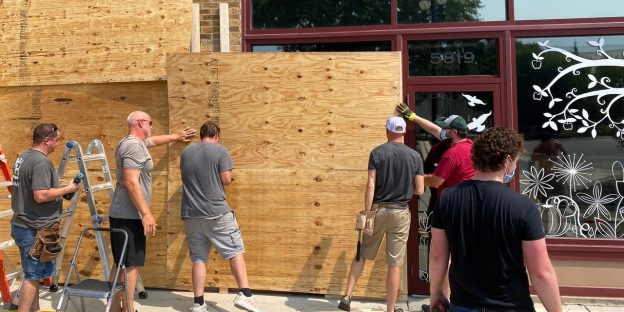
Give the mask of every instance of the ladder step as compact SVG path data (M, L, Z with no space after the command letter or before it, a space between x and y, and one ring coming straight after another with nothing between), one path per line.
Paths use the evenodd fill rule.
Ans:
M82 157L83 161L87 162L91 161L106 160L105 154L85 154L87 155L82 155ZM69 161L76 162L77 160L75 155L73 156L69 156L68 159Z
M11 216L13 215L13 211L11 210L3 210L5 211L0 211L0 218L5 217Z
M15 241L12 239L9 240L4 242L1 242L0 245L0 250L5 249L7 248L15 245Z
M13 185L12 181L0 181L0 187L4 187L11 186Z
M105 183L93 185L90 190L91 190L92 193L95 192L103 190L111 189L113 187L112 182L105 182Z
M3 199L11 199L11 194L2 194L4 195L0 195L0 200Z

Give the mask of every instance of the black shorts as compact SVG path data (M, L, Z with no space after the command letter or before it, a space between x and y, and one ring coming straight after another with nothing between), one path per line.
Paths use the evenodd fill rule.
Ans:
M110 217L110 227L113 228L125 230L128 234L128 243L123 263L126 267L133 266L143 267L145 262L146 238L144 234L144 228L140 219L122 219ZM120 233L111 233L111 247L114 261L116 264L120 261L124 240L124 235Z

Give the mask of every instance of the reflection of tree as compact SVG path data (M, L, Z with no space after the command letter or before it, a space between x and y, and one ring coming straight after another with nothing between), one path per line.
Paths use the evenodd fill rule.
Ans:
M419 2L422 0L398 0L397 4L398 8L398 17L399 23L419 23L442 22L459 22L480 21L479 9L483 7L480 0L449 0L443 5L439 5L437 0L430 0L431 5L428 11L424 12L421 8Z
M367 51L392 51L390 42L381 41L379 42L350 42L328 43L313 43L291 44L278 45L278 49L282 52L344 52Z
M305 0L293 1L271 0L254 0L252 9L253 13L253 27L259 29L282 28L297 28L320 27L375 25L390 24L390 0L383 1L369 0Z

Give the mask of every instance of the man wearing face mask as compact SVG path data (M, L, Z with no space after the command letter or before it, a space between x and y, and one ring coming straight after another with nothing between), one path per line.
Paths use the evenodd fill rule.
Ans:
M438 139L447 143L448 148L441 156L436 167L432 173L424 175L424 184L430 187L437 188L437 197L441 196L443 191L449 187L470 179L474 176L475 172L470 156L473 141L467 137L468 128L465 119L457 115L453 115L436 119L435 123L416 115L406 104L402 103L396 107L396 110L402 113L405 119L415 122L420 127ZM442 286L444 297L448 298L450 295L450 288L447 275L443 282ZM422 306L423 311L428 312L430 308L427 304Z
M449 276L451 289L450 311L535 311L529 292L529 279L534 290L547 311L561 311L562 307L556 276L547 252L544 231L539 211L530 199L504 185L513 179L519 157L524 150L523 136L508 128L491 128L484 131L476 140L472 149L471 158L477 172L472 179L448 188L438 200L432 216L432 236L429 273L431 298L430 302L434 304L447 298L443 286L445 276ZM462 260L452 261L449 269L448 260L454 256Z
M472 147L473 141L467 137L468 128L465 119L457 115L452 115L448 117L441 117L432 122L417 115L409 109L406 104L401 103L395 109L401 112L406 119L414 122L423 129L438 139L442 141L448 140L450 147L445 151L432 174L425 175L425 185L438 188L438 195L441 195L444 189L469 179L475 174L475 170L470 159L470 151Z

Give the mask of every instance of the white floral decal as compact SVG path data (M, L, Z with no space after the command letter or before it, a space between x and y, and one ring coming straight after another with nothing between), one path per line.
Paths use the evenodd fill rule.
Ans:
M587 188L586 182L590 182L592 181L586 177L591 175L591 173L585 172L593 169L592 163L590 163L582 159L584 155L580 155L577 160L577 154L569 155L560 154L562 155L557 156L557 161L549 160L553 165L552 169L554 172L556 178L556 182L563 180L564 182L569 184L570 192L577 189L581 184Z
M598 181L594 183L593 191L593 195L589 195L585 193L578 193L577 195L579 199L585 203L590 204L583 216L586 218L592 216L596 211L597 215L597 218L600 218L602 214L607 220L611 221L611 216L608 210L604 205L613 202L619 198L619 195L612 194L602 197L602 184Z
M554 174L550 174L546 175L543 167L538 171L535 167L531 166L530 169L530 173L523 169L523 175L527 178L524 180L520 180L520 183L528 186L521 193L526 194L536 200L538 193L545 197L547 196L546 190L551 190L554 188L548 183L554 178Z

